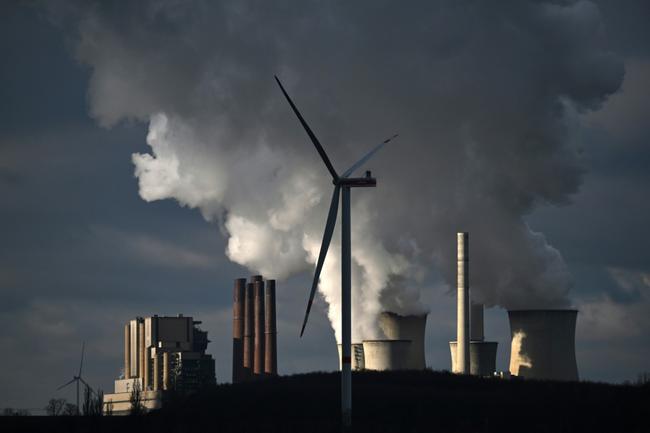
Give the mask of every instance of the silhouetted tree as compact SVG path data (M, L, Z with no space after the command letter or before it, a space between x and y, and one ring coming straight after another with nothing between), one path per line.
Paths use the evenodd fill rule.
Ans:
M83 414L86 416L101 416L103 413L103 390L98 390L95 394L89 387L85 387L83 409Z
M62 415L67 416L74 416L78 415L78 409L76 405L71 403L65 403L65 405L63 409Z
M143 397L142 392L139 381L135 380L133 384L133 388L131 393L130 400L131 406L129 415L137 416L143 414L144 410L143 402L142 401Z
M25 409L21 409L5 408L2 412L2 416L30 416L31 414L29 410Z
M62 398L57 399L53 398L49 400L49 401L45 409L47 416L61 416L66 405L66 400Z

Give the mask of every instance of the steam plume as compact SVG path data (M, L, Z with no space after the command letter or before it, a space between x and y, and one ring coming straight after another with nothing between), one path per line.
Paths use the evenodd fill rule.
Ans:
M526 225L525 216L540 204L565 205L580 186L582 171L578 150L580 114L595 109L621 85L623 64L604 49L599 10L589 1L483 2L433 1L403 5L396 2L205 2L185 3L153 1L84 5L71 13L79 23L77 56L92 69L89 91L91 113L104 127L129 118L149 123L149 154L132 155L143 200L174 199L222 226L228 238L227 256L232 260L266 276L280 278L313 269L321 239L331 186L325 169L273 83L273 74L280 75L340 172L375 143L399 130L400 141L390 144L369 164L379 181L376 191L353 192L353 340L376 336L375 315L386 307L405 313L422 309L417 296L421 276L435 269L454 285L454 233L460 230L472 232L472 289L477 301L510 308L566 306L571 281L560 253ZM337 337L339 322L339 247L336 234L324 269L321 287Z

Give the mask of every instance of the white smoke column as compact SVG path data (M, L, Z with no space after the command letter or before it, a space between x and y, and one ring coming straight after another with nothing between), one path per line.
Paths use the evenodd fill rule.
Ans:
M376 336L375 315L385 307L405 313L423 310L417 298L420 281L433 267L454 286L454 235L459 230L472 232L472 287L475 298L489 306L542 308L567 305L570 278L560 253L526 225L525 216L539 205L565 205L579 188L583 171L579 157L580 113L598 109L604 100L619 88L623 74L622 63L607 52L598 9L591 1L488 2L430 1L405 6L395 3L303 2L286 5L240 1L187 3L143 1L111 5L101 2L65 12L79 23L78 58L92 69L89 93L92 115L105 127L127 118L149 123L150 153L132 156L144 200L176 199L181 205L199 209L207 220L218 222L228 238L227 257L257 272L279 278L314 269L332 189L327 172L274 83L272 74L280 75L340 172L378 141L397 131L402 135L368 164L378 179L378 189L352 193L354 340ZM335 233L320 285L338 338L340 282L338 237Z

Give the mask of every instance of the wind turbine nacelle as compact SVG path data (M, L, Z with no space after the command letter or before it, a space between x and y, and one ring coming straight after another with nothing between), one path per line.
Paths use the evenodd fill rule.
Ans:
M376 179L372 177L367 176L360 178L344 178L339 180L337 183L343 187L376 187Z

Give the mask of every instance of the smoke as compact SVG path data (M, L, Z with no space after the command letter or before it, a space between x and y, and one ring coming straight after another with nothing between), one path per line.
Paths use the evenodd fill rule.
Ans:
M455 232L470 231L472 295L489 306L546 308L567 305L571 279L559 252L526 224L525 217L539 205L563 205L579 188L583 171L580 159L580 114L595 110L621 86L623 64L606 50L598 7L588 1L482 2L436 1L402 4L395 2L150 2L83 4L64 13L77 21L77 57L91 69L89 95L91 115L106 128L129 119L148 123L150 153L132 155L141 197L146 201L174 199L218 224L229 241L226 253L231 260L270 277L282 278L314 269L332 191L327 171L274 83L273 74L278 74L327 150L337 170L342 172L369 148L397 131L401 137L382 150L367 166L378 179L378 188L352 191L353 281L353 340L376 337L375 315L386 307L404 313L423 310L417 296L427 275L438 271L452 287L455 279ZM340 288L339 235L335 234L319 287L329 306L329 316L338 338Z

